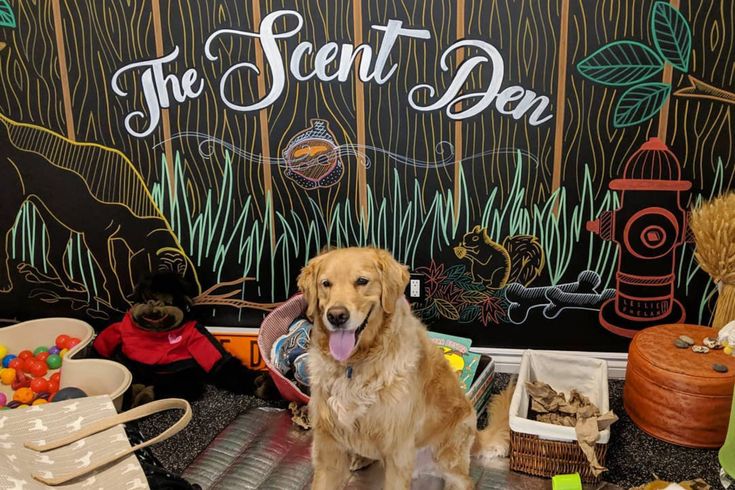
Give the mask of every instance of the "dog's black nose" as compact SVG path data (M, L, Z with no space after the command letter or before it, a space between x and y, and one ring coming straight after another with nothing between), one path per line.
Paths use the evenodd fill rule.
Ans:
M327 312L327 317L329 321L333 326L338 327L344 325L348 321L350 316L348 310L343 307L331 307Z

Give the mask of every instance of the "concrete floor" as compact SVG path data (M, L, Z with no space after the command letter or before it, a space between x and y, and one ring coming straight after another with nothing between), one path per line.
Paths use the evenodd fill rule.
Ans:
M290 419L290 412L283 410L254 408L237 417L194 461L185 471L183 476L189 481L201 485L204 490L256 489L271 490L304 490L310 487L312 472L310 457L311 433L295 428ZM551 490L551 481L522 475L509 471L507 460L499 460L494 466L485 468L473 465L472 474L477 490ZM383 476L381 464L377 463L365 469L355 472L347 490L378 490L383 488ZM440 490L444 487L442 479L426 476L414 480L411 490ZM586 486L584 490L622 490L615 486L601 484Z

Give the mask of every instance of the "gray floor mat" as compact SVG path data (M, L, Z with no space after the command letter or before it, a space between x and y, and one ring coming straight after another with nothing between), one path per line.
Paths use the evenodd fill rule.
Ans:
M238 417L220 433L183 473L188 482L200 484L204 490L256 490L304 490L310 487L312 473L310 457L311 434L296 427L291 423L290 413L284 410L268 408L252 408ZM507 469L507 459L490 468L472 467L472 475L478 490L545 490L551 488L550 481L512 473ZM356 473L346 489L350 490L374 490L382 488L382 468L378 463ZM441 490L444 486L442 480L428 476L415 479L411 490ZM601 488L597 485L585 488ZM606 486L611 490L618 487Z

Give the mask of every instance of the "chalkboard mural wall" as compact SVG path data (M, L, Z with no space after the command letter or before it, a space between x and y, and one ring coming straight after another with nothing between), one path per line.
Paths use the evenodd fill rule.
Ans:
M99 2L91 0L0 0L0 316L9 320L53 315L76 316L102 326L125 311L134 280L142 271L161 268L179 271L196 283L212 325L257 326L265 314L295 292L295 277L307 259L327 245L376 245L389 249L423 278L423 297L415 309L434 329L472 337L475 345L623 351L634 331L662 322L708 323L717 290L694 261L686 214L692 204L732 188L734 172L732 109L735 99L735 3L727 1L478 1L256 0Z

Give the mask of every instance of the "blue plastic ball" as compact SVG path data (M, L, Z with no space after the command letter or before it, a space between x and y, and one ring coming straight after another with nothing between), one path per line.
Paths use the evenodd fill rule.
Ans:
M7 354L9 355L4 356L2 360L2 364L3 368L7 368L8 367L11 360L17 357L18 356L11 354Z

